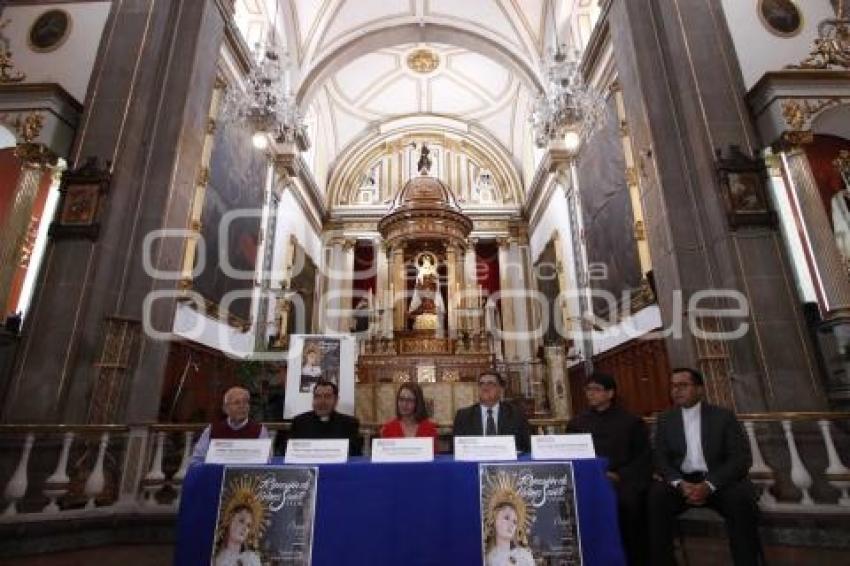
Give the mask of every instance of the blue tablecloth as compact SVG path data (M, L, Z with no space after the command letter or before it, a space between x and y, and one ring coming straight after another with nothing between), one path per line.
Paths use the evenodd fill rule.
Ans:
M320 465L312 565L363 565L376 566L477 565L482 563L478 468L476 463L457 462L445 456L424 464L373 464L362 458L355 458L345 465ZM625 564L617 524L615 495L605 476L605 460L598 459L573 461L583 561L586 566L615 566ZM178 521L175 565L209 565L223 466L204 465L191 468L184 482Z

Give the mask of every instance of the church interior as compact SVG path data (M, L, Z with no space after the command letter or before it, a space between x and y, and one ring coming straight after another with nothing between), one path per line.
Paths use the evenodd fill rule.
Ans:
M206 424L221 417L222 394L236 384L251 391L251 416L281 435L292 366L306 335L343 336L353 342L353 408L367 442L394 413L399 384L418 382L447 451L454 411L475 402L480 372L494 368L506 379L505 396L524 410L535 432L562 432L570 418L585 409L584 379L595 370L616 375L618 401L648 422L670 405L670 369L687 365L703 372L709 402L735 411L748 437L768 553L779 564L843 563L850 551L850 95L850 1L844 0L86 0L7 0L0 3L0 294L6 322L0 332L0 551L15 564L83 563L101 557L108 563L166 563L171 553L175 516L193 442ZM722 528L709 518L688 518L689 564L727 563Z

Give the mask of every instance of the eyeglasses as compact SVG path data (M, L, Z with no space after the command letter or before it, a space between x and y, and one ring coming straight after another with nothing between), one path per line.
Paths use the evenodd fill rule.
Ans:
M495 387L500 385L498 381L480 381L478 385L480 386L478 387Z
M683 383L679 382L681 383L671 383L670 386L671 389L685 389L696 386L695 385L695 384L689 382L687 383Z

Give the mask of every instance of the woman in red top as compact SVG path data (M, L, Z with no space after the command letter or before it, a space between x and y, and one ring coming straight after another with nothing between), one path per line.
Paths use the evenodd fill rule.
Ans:
M397 417L383 425L380 434L382 438L425 437L432 437L434 441L434 449L437 453L437 442L438 432L434 423L429 419L423 393L421 388L417 383L408 382L402 384L398 390L396 400L396 411Z

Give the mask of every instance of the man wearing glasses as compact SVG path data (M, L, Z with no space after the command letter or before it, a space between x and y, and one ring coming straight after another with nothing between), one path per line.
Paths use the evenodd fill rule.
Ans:
M652 565L675 566L673 554L673 534L676 517L690 507L707 506L720 513L725 520L734 565L757 565L760 545L758 537L756 495L748 476L751 460L747 439L739 422L731 411L704 402L704 380L701 373L691 368L673 369L670 386L674 408L659 415L655 435L655 466L663 481L653 482L649 495L649 523Z
M621 408L616 397L616 382L613 376L595 371L586 381L584 389L589 409L571 419L567 427L567 433L591 433L597 455L608 460L607 474L617 495L619 523L624 548L630 566L640 566L649 564L645 527L645 497L651 481L652 459L648 433L643 420Z
M320 381L313 387L312 410L296 416L292 422L289 438L294 439L349 439L349 456L359 456L362 452L362 444L359 432L359 419L336 411L339 393L337 384L331 381ZM282 446L278 444L278 452L283 453Z
M502 401L505 383L503 377L494 370L488 370L481 374L478 381L479 395L479 402L469 407L463 408L457 411L454 421L453 432L454 436L511 435L515 436L516 446L519 451L526 452L530 450L530 435L528 423L523 413L515 407Z
M268 438L269 434L264 425L253 421L249 418L250 408L250 394L247 389L236 386L227 390L224 395L222 408L226 417L223 421L216 422L206 427L202 433L193 451L191 465L204 463L211 439L249 439Z

